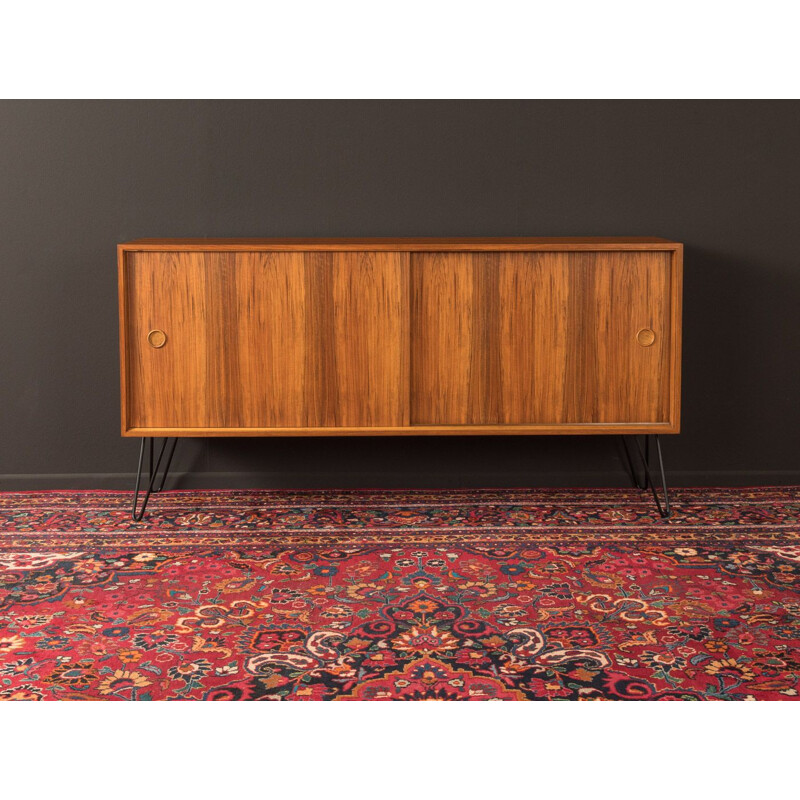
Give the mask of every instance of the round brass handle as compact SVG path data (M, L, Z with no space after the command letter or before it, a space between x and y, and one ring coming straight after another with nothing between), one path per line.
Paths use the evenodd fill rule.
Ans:
M648 328L644 328L639 330L636 336L636 339L639 345L643 347L649 347L654 343L656 336L653 330Z
M162 330L154 329L147 334L147 342L154 348L160 348L164 346L167 340L166 334Z

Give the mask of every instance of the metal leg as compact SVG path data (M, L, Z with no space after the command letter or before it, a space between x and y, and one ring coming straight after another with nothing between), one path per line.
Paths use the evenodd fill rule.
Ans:
M137 522L142 520L147 504L152 493L162 491L171 463L178 438L174 438L172 443L160 483L156 489L156 479L169 439L165 437L154 466L153 462L154 450L154 438L143 438L141 443L132 509L132 518ZM148 485L142 500L141 507L137 510L144 459L145 447L149 443L149 478Z
M157 488L153 488L155 492L158 493L162 491L164 487L165 481L168 475L171 464L176 447L178 439L177 437L173 437L166 463L160 483Z
M671 517L671 506L668 491L659 436L653 435L660 474L660 481L663 494L663 505L660 498L654 481L650 471L650 435L645 435L645 447L644 452L637 438L633 437L639 457L644 469L644 485L640 485L634 469L627 443L625 441L625 450L629 465L631 469L636 487L642 489L650 488L661 518L667 518Z
M627 440L627 436L621 436L627 463L632 480L637 489L644 489L646 488L642 483L641 485L634 466Z

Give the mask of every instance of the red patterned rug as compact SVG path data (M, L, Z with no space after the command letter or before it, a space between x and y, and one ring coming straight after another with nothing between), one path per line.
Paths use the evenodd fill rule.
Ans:
M0 699L430 700L545 699L796 699L800 690L800 487L674 490L674 518L660 520L647 494L633 490L257 491L169 492L153 498L143 523L130 521L128 492L0 493Z

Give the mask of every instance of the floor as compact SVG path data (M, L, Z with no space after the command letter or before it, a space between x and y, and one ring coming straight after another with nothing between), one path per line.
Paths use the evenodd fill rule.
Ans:
M744 489L675 489L674 516L662 521L647 493L623 489L548 489L436 491L256 491L168 492L153 497L143 523L130 520L130 492L0 492L0 699L425 700L781 700L796 699L800 690L800 486Z

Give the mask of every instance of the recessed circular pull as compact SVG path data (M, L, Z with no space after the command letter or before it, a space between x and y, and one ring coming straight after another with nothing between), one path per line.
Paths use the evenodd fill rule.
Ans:
M154 348L160 348L164 346L167 340L166 334L162 330L154 329L147 334L148 343Z
M656 337L654 331L648 328L644 328L639 330L636 336L636 339L639 345L643 347L650 347L654 342Z

